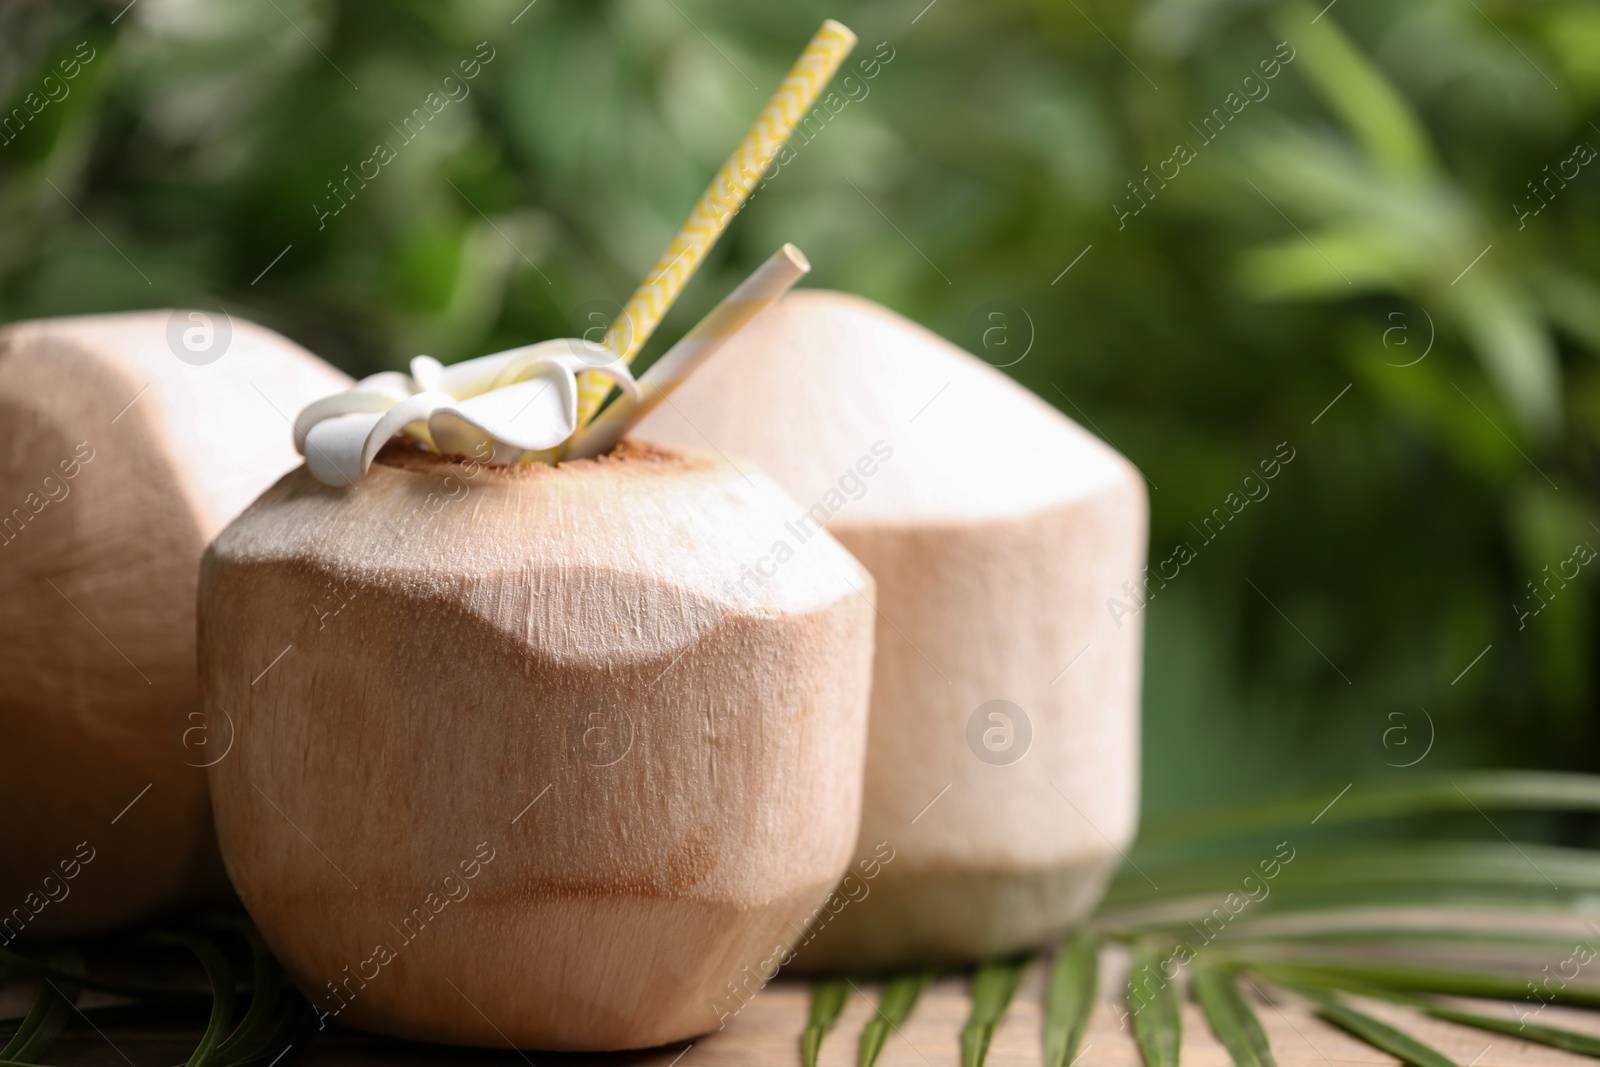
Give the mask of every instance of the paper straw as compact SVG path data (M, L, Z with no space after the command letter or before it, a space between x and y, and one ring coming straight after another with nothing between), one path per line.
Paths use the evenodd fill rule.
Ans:
M757 315L784 295L811 267L802 253L793 244L786 244L755 271L638 379L640 397L636 402L622 395L587 427L578 431L568 442L563 459L591 458L610 450L700 366Z
M686 220L606 334L604 343L630 361L647 340L792 132L858 40L854 33L832 19L825 21L746 135L718 172ZM586 372L579 377L578 426L586 425L610 391L610 382L599 375Z

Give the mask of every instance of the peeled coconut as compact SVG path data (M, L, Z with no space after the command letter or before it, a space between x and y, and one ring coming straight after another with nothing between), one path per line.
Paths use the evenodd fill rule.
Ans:
M613 1050L683 1040L722 1025L777 969L853 856L860 811L874 616L871 579L838 543L821 534L753 580L746 565L768 554L796 503L761 474L739 472L705 451L622 448L595 460L502 466L391 442L365 469L330 454L328 470L349 470L354 484L330 488L304 468L285 477L216 538L204 561L200 594L201 671L209 709L238 723L234 753L209 770L218 831L229 874L269 945L327 1020L408 1038L486 1046Z
M195 602L199 560L208 541L253 498L297 462L285 416L349 380L295 344L264 328L208 313L161 311L22 322L0 330L0 673L0 841L0 945L20 936L95 933L226 887L217 855L203 765L224 755L230 740L226 722L209 727L202 720L196 673Z
M1141 476L1124 458L1001 373L921 327L867 300L832 292L796 291L751 323L634 430L634 440L708 448L753 460L802 503L785 515L788 542L803 545L825 528L874 574L878 591L877 634L860 857L887 840L894 857L815 933L796 961L804 969L870 968L979 958L1048 942L1092 910L1137 828L1141 625L1123 585L1140 586L1147 539L1147 503Z

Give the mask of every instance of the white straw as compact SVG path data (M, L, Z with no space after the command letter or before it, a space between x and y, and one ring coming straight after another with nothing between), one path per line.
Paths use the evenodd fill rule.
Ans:
M811 268L805 257L793 244L786 244L755 271L638 379L639 398L635 401L622 395L567 443L562 459L580 459L595 457L613 448L633 426L643 419L703 363L758 314L783 296Z

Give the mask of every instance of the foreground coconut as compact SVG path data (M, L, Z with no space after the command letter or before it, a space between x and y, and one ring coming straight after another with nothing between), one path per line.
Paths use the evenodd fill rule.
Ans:
M196 312L160 312L29 321L0 330L0 668L0 842L0 944L19 936L92 932L133 920L204 892L226 889L214 843L203 765L227 749L226 723L213 732L201 726L195 669L194 604L200 556L208 540L255 496L296 463L285 415L349 380L281 336L242 321Z
M977 958L1046 942L1091 910L1136 830L1140 618L1106 606L1140 576L1146 545L1146 501L1141 477L1124 459L999 372L920 327L868 301L837 293L798 290L754 321L634 431L635 439L712 448L754 460L805 505L788 514L791 542L802 543L825 525L877 579L879 613L861 856L886 839L897 857L802 950L796 964L804 968L870 967Z
M793 501L759 474L747 478L709 454L630 449L564 465L493 466L391 444L348 489L325 487L305 468L286 477L218 537L205 557L200 594L201 669L208 706L239 724L235 752L210 770L218 833L230 876L271 947L328 1018L393 1035L465 1044L574 1049L640 1048L716 1029L772 974L852 856L859 818L873 624L871 578L825 535L753 579L746 568L769 553Z

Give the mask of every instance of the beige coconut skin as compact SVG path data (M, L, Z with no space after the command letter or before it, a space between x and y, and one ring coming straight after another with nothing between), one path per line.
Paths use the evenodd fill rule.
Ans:
M22 322L0 330L0 683L0 944L22 937L100 932L227 889L214 842L204 767L229 741L203 728L196 672L194 601L201 553L208 541L254 497L297 463L285 414L348 385L348 378L276 333L233 319L230 344L204 366L182 362L168 345L168 322L194 328L186 313L158 311Z
M217 828L229 874L266 939L304 991L337 1022L408 1038L482 1046L591 1050L648 1047L717 1029L776 968L852 857L859 822L873 635L873 581L837 542L817 539L761 581L740 572L767 552L792 501L759 473L747 478L711 454L634 449L560 466L491 467L425 456L393 444L356 486L333 490L296 470L219 535L205 557L200 594L201 672L208 706L238 723L234 753L210 770Z
M1143 478L1126 460L996 369L877 304L838 292L796 291L757 318L633 432L636 439L714 449L752 460L803 503L792 519L824 524L877 578L879 610L861 855L885 839L897 853L862 901L845 907L798 956L797 970L864 969L974 959L1050 942L1092 910L1135 834L1137 821L1141 616L1111 611L1108 600L1128 601L1123 582L1140 583L1148 535ZM981 713L976 747L968 728L976 708L998 699L1018 706L1003 722ZM1021 740L1023 716L1033 735L1024 752Z

